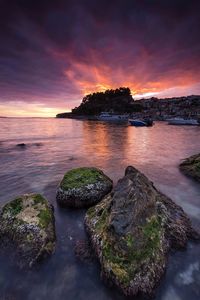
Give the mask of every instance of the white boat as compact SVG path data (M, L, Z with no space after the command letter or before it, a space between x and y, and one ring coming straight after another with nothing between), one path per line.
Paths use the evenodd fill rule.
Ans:
M200 122L198 120L192 119L175 118L174 118L172 119L167 120L169 125L191 125L196 126L200 125Z
M124 115L120 115L108 112L103 112L98 116L98 120L103 121L117 121L121 122L128 121L129 115L125 114Z

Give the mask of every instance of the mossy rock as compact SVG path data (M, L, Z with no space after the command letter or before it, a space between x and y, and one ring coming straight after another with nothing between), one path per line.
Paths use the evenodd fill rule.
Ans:
M58 188L56 197L58 202L61 206L68 207L77 207L79 208L84 207L88 207L93 205L100 201L101 199L111 191L113 185L112 180L105 175L102 171L96 168L83 167L79 168L73 169L67 172L60 183Z
M119 180L112 192L108 195L97 205L88 209L85 219L85 226L92 245L101 265L101 275L110 284L116 285L126 296L135 296L140 293L150 296L154 295L154 289L158 284L166 268L167 256L171 248L185 248L189 237L194 238L198 237L192 228L189 220L181 208L174 203L167 197L156 190L152 183L148 178L133 167L128 167L125 172L125 176Z
M191 177L200 182L200 152L199 154L191 156L191 157L185 159L180 165L180 170L186 175Z
M2 209L0 215L0 239L1 251L5 253L6 249L11 249L11 257L12 261L17 263L18 266L23 267L30 267L43 258L54 252L55 246L55 225L53 209L46 199L39 194L25 194L13 200L5 205Z

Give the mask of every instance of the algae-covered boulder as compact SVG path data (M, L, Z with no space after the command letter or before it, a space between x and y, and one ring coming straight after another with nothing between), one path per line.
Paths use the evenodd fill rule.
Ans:
M159 282L166 268L167 256L170 248L184 248L189 238L198 238L198 236L191 227L190 221L182 209L168 198L157 190L149 179L133 167L128 167L125 172L125 176L119 181L113 191L108 195L98 204L88 210L85 219L85 226L94 249L101 265L101 273L103 278L111 284L115 285L122 290L125 295L133 296L139 293L152 296L155 288Z
M100 201L103 197L111 191L112 187L112 180L105 175L102 171L96 168L91 168L83 167L81 168L73 169L67 172L64 176L58 188L56 197L58 202L61 206L72 207L77 207L79 208L84 207L88 207L93 205Z
M192 177L197 180L200 181L200 152L199 154L191 156L191 157L185 159L180 165L180 170L185 174L191 177Z
M54 252L55 246L55 229L53 209L46 199L39 194L25 194L6 204L2 209L0 215L0 243L1 251L5 252L7 250L10 254L11 261L17 264L20 268L25 267L30 267L40 260Z

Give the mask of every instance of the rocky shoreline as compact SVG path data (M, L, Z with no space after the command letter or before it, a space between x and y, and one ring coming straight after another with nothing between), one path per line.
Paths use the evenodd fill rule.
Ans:
M100 113L105 112L112 112L116 114L129 114L131 117L138 118L150 117L154 120L164 120L177 117L186 118L190 118L198 120L200 115L200 96L198 95L185 96L181 97L165 98L161 99L153 97L151 98L134 100L132 96L129 88L125 88L121 87L123 88L112 90L107 90L104 92L95 93L87 95L83 98L79 106L71 110L71 112L65 112L57 114L55 118L68 118L81 119L96 120Z
M125 172L125 176L119 180L113 191L98 204L88 210L85 220L85 226L92 244L101 266L101 275L107 282L116 286L127 296L134 296L141 294L148 296L153 296L155 288L159 283L166 269L167 259L170 249L180 249L185 248L189 239L198 239L199 237L192 227L190 221L180 206L176 205L173 201L158 191L148 179L148 178L133 167L128 167Z
M58 203L61 207L88 208L85 217L85 229L88 235L88 240L77 241L75 248L75 254L79 260L92 263L94 256L96 256L101 266L101 275L105 282L116 287L126 296L144 295L152 297L165 272L170 249L178 250L186 248L189 240L199 240L199 234L193 229L189 219L181 207L176 204L169 198L156 189L151 181L144 174L130 165L126 168L124 177L120 179L113 189L113 181L98 168L79 168L70 170L65 174L58 187L56 197ZM45 198L39 194L25 194L5 204L0 211L0 238L1 254L11 249L11 261L20 268L31 268L47 257L54 253L56 245L56 239L54 213L53 208Z

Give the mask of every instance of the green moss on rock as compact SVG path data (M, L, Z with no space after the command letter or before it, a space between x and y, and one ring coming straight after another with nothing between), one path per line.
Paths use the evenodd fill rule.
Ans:
M73 169L67 172L64 176L63 180L62 180L60 185L62 189L66 190L75 188L79 188L88 184L93 184L97 182L97 181L101 181L105 180L105 175L99 170L95 168L89 168L83 167L81 168Z
M40 210L40 211L38 215L39 219L39 224L41 228L47 228L49 224L52 220L52 213L48 210L50 209L44 209Z
M142 257L148 257L154 254L154 250L155 252L160 246L161 234L162 232L161 221L159 217L153 216L142 228L142 230L144 238L144 248L142 252Z
M3 208L0 215L0 251L5 251L8 246L9 250L12 246L14 250L11 255L14 262L20 267L30 267L43 257L53 252L55 248L55 226L52 206L48 202L48 201L39 194L25 194L6 204Z
M196 234L193 229L189 219L185 214L183 210L170 199L158 191L146 176L133 167L130 166L126 168L124 177L119 180L112 193L108 194L101 202L94 207L88 210L85 219L85 225L95 251L101 265L101 270L103 278L120 288L126 296L134 296L141 292L148 295L152 295L166 268L167 256L171 248L184 248L187 244L188 238L195 238Z
M160 245L160 241L162 240L163 230L159 216L153 216L149 219L141 226L139 226L139 231L135 237L130 231L118 241L115 235L112 234L112 231L109 226L110 222L109 215L109 196L107 200L106 198L96 206L88 209L86 219L94 225L93 229L96 235L101 238L102 248L102 255L104 268L112 270L113 275L119 283L125 286L129 286L131 281L135 274L142 264L151 259L159 253Z
M3 213L8 213L12 216L16 216L23 208L23 202L21 197L19 197L15 199L9 203L5 205L3 209Z
M150 260L153 256L159 252L161 236L162 236L163 229L161 228L159 220L154 216L149 220L147 220L146 224L141 227L137 237L134 237L130 232L125 236L119 244L107 230L103 233L103 244L102 253L106 261L106 265L110 265L115 276L118 281L125 285L129 285L135 273L146 260ZM106 225L103 221L104 217L101 221L102 221L101 228L107 229ZM100 225L96 226L96 230L98 230L99 226ZM143 242L138 244L138 240ZM96 225L99 223L97 221ZM104 214L105 217L105 211Z
M33 196L33 200L35 205L40 204L45 204L46 202L46 200L41 196L43 195L38 194L34 194Z
M102 171L96 168L91 168L83 167L81 168L73 169L67 172L64 176L57 190L56 197L57 201L61 206L66 207L73 207L78 208L89 207L97 203L103 199L103 197L107 195L112 189L113 184L111 179L106 176Z
M107 219L109 215L106 209L104 209L101 215L95 225L95 229L99 232L101 232L106 229L107 225Z

